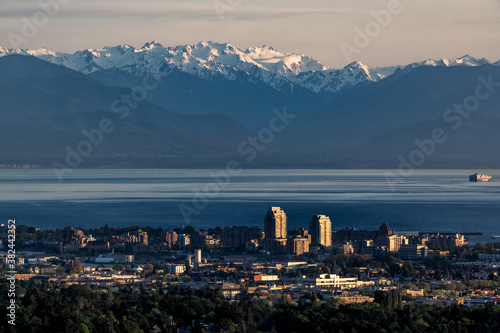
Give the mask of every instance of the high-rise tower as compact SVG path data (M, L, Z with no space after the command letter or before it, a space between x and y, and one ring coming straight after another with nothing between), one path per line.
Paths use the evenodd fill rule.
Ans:
M311 240L312 244L317 245L322 245L328 247L332 245L332 225L329 217L322 215L314 215L310 223L309 233L311 234Z
M277 207L270 207L266 214L265 221L265 239L284 239L287 237L287 233L286 224L287 220L285 212L281 208Z
M286 222L287 220L286 215L282 209L278 207L270 207L266 214L265 221L265 238L263 244L264 250L273 253L277 253L281 254L286 252L287 240L287 235Z

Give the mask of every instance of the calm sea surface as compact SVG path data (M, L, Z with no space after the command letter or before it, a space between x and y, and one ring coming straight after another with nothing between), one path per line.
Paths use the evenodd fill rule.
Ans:
M280 206L287 212L289 228L307 227L313 214L324 214L330 216L335 230L350 226L360 229L376 229L385 221L395 230L410 230L452 232L456 231L485 233L483 237L469 237L471 243L491 241L491 235L500 235L500 170L480 170L498 180L486 183L470 183L467 177L476 170L420 170L400 183L388 182L382 170L243 170L238 175L222 179L223 185L218 185L212 174L221 170L75 170L60 183L52 170L0 170L0 211L3 224L10 218L16 218L18 224L26 224L41 228L60 228L68 225L90 228L107 224L111 226L128 226L135 225L171 228L189 224L197 228L238 225L263 226L264 216L269 205ZM187 213L182 216L180 205ZM209 195L201 195L206 189Z

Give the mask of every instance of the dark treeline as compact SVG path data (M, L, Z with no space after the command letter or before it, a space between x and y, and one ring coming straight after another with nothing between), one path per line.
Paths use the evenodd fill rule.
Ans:
M493 305L470 307L453 306L449 307L403 305L400 294L394 291L389 293L376 292L374 303L347 305L331 300L320 302L315 296L295 302L286 296L278 296L272 300L228 302L219 290L208 288L198 290L158 284L151 290L124 287L118 291L81 285L61 286L39 282L29 282L18 288L25 295L17 304L15 332L149 332L155 329L161 332L175 332L175 328L191 328L193 332L208 332L208 324L216 332L311 332L434 332L500 332L500 307ZM0 332L10 332L12 327L6 323L6 305L7 285L2 282L0 292L2 303L0 310L1 321Z

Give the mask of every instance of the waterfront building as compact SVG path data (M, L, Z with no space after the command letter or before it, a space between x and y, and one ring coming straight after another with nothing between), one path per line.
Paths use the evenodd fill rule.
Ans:
M428 250L427 246L423 245L413 244L409 244L411 245L403 245L399 248L398 253L401 259L406 260L412 260L421 258L429 256L428 255Z
M119 236L112 236L112 241L116 243L141 243L145 245L148 245L149 241L148 240L148 234L140 229L138 229L137 232L128 232L123 234Z
M287 245L287 241L286 237L281 239L265 239L263 242L263 246L265 251L276 254L284 254L288 252Z
M287 240L288 253L298 255L309 252L310 243L310 239L306 236L302 236L298 235Z
M380 244L384 246L387 246L389 252L397 252L402 245L408 245L408 238L404 236L391 235L385 237L381 239Z
M293 230L289 232L289 237L287 240L287 252L290 254L300 255L306 253L310 251L311 240L311 236L307 230L303 228Z
M178 235L178 243L180 248L183 249L187 246L191 244L191 239L190 235L186 234L182 234Z
M265 226L264 230L266 239L282 239L287 237L287 218L285 212L279 207L270 207L266 214L265 221Z
M339 249L341 254L351 254L355 253L354 247L352 242L347 242L341 245L340 245Z
M62 229L57 229L55 233L55 239L61 241L66 241L77 240L82 238L85 236L83 231L79 229L76 229L70 226L69 226Z
M264 250L273 253L287 253L287 248L286 244L287 242L287 232L286 228L287 222L287 218L285 212L281 208L277 207L270 207L265 217L265 238L263 243L264 247Z
M259 241L264 238L264 231L260 228L256 227L238 226L234 226L231 228L227 227L223 229L221 236L222 247L227 248L238 248L246 246L247 243L253 240Z
M178 234L174 231L170 230L161 234L161 240L164 241L171 247L178 242Z
M144 243L142 244L148 245L149 243L148 236L147 232L143 231L140 228L137 233L137 235L139 243Z
M314 215L310 223L309 232L311 235L311 243L314 245L321 245L327 247L332 246L332 225L329 217L324 215Z

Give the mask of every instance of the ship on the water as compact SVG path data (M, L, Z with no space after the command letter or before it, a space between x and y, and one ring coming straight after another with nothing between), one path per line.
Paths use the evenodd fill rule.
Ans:
M469 245L468 244L468 238L458 232L455 236L456 240L456 244L459 246Z
M481 182L486 182L492 179L492 176L475 173L476 174L472 174L474 175L469 176L469 180L472 182L478 182L483 181Z

